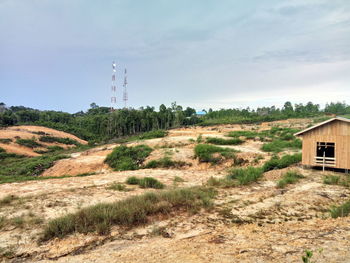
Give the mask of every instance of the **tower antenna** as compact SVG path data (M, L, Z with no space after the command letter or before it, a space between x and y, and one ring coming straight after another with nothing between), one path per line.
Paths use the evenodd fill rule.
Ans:
M116 108L116 64L114 60L112 63L112 76L111 93L111 109L110 107L111 112L115 110Z
M124 75L124 79L123 88L124 86L123 94L124 108L128 107L127 106L128 97L127 88L127 70L125 67Z

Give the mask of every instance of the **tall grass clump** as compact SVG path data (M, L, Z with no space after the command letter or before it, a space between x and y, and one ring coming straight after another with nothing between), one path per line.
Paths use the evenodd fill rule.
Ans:
M238 138L226 139L215 137L208 137L206 140L207 144L208 143L219 145L236 145L241 144L244 142Z
M147 188L162 189L166 186L165 185L156 179L152 177L145 177L141 178L134 176L127 178L126 183L132 185L138 185L142 188Z
M42 145L34 140L35 139L17 139L16 142L17 144L30 148L43 147L43 145Z
M170 212L179 210L186 211L197 211L201 208L210 207L213 199L216 193L212 188L196 187L191 188L175 189L174 190L146 193L142 195L130 197L126 199L112 203L102 203L92 206L84 208L75 213L71 213L61 217L51 220L46 226L39 241L47 241L56 237L62 238L75 232L84 233L96 232L100 234L106 234L110 232L110 228L114 225L132 227L147 223L150 216L160 214L168 215Z
M117 147L106 157L105 162L106 163L117 171L132 170L136 170L140 168L142 164L146 157L152 152L152 148L146 145L140 145L132 147L128 147L123 145L118 147Z
M293 184L299 181L299 179L304 178L304 176L298 172L296 171L288 171L282 178L282 179L277 182L277 187L279 188L283 188L288 184Z
M194 150L195 152L195 157L197 157L198 158L200 162L209 162L215 164L221 162L224 158L228 159L232 158L232 160L235 156L234 152L235 153L236 151L232 149L220 147L212 145L206 144L197 144Z
M350 179L349 177L341 178L340 176L332 175L326 175L323 179L324 184L335 185L339 185L343 186L348 187L350 186Z
M339 206L335 206L330 209L330 213L332 218L344 217L349 215L350 211L350 201L348 201Z
M236 180L239 186L240 185L247 185L251 183L255 182L260 178L262 177L263 173L263 172L262 168L258 167L248 167L246 168L240 168L232 169L229 173L227 177L227 179L234 180Z
M166 156L158 160L153 160L149 161L145 166L144 164L144 168L179 168L189 164L185 163L187 162L179 161L175 161L171 159L172 158Z
M302 158L302 156L299 152L298 154L290 155L285 155L280 158L278 156L274 156L262 166L263 170L265 172L275 169L280 169L288 167L292 165L300 162Z

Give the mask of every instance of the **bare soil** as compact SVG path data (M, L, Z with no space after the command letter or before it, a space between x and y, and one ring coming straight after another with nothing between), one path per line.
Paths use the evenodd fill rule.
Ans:
M150 190L128 185L129 191L115 191L108 188L112 183L124 183L128 176L151 176L166 184L167 188L203 185L211 177L219 178L225 176L230 164L225 162L216 166L201 164L193 156L194 141L201 133L203 138L210 136L224 136L228 131L242 129L264 129L266 125L225 125L213 127L171 130L168 137L130 143L134 144L144 143L156 148L147 161L166 156L192 164L178 169L145 169L134 171L115 172L103 164L104 157L117 145L112 144L73 154L71 158L59 161L42 176L71 175L92 172L97 174L83 177L74 177L7 184L0 185L0 199L10 195L15 195L20 198L9 204L0 205L0 216L9 218L22 217L26 221L21 225L11 223L0 229L0 261L7 262L184 262L302 262L301 257L306 249L314 251L313 262L349 262L350 252L350 219L347 217L335 219L330 218L329 208L348 200L350 195L350 189L342 186L323 184L323 173L315 170L304 169L298 166L267 172L260 181L251 185L231 188L219 189L212 210L203 210L196 214L179 213L152 219L150 223L133 229L114 227L109 235L101 236L94 233L88 234L74 234L62 239L56 239L40 244L36 243L45 224L49 220L87 206L103 202L112 202L143 193ZM238 150L250 165L260 165L271 156L260 151L261 142L250 140L241 145L232 147ZM289 185L283 189L277 188L276 183L288 170L296 170L306 176L297 183ZM288 126L300 125L300 120L281 123ZM39 218L44 220L40 223L32 223L31 218ZM260 154L263 159L253 164L253 159ZM173 182L176 176L181 177L185 182ZM312 121L303 119L304 127Z

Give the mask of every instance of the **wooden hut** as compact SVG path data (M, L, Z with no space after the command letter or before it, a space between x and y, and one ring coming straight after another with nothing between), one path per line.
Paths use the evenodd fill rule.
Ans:
M301 137L303 142L302 149L302 164L306 166L316 166L337 168L346 170L350 169L350 119L340 117L336 117L294 134Z

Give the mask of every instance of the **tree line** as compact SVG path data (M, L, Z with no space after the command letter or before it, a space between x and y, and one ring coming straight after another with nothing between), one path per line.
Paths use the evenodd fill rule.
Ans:
M126 136L159 129L167 129L189 125L208 125L226 123L251 123L265 121L270 121L289 118L297 118L318 116L326 113L342 115L345 114L350 114L350 106L343 102L332 103L326 104L325 109L320 109L320 105L310 102L306 104L293 104L287 101L282 108L273 107L260 107L256 109L247 108L243 109L236 108L215 110L209 109L206 115L202 117L197 117L195 109L188 107L184 110L182 106L173 103L168 107L162 104L157 111L154 107L147 106L136 109L131 108L123 109L119 109L111 112L108 107L100 107L94 103L91 104L89 109L85 112L81 111L73 114L57 111L43 111L21 106L15 106L7 107L4 103L0 103L0 127L29 124L32 125L40 125L68 132L74 134L83 139L91 141L99 141Z

